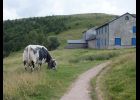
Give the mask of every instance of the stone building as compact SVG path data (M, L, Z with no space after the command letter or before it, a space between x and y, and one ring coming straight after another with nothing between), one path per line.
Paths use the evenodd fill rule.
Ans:
M96 27L94 27L84 32L83 31L83 36L81 40L68 40L68 47L73 48L88 48L105 49L122 48L126 48L135 47L136 45L136 16L128 13L126 13L108 22L103 24L103 25Z
M136 18L135 16L128 13L126 13L124 14L113 20L112 20L109 22L102 25L97 28L96 29L96 48L100 49L105 48L109 48L107 49L114 48L126 48L136 46Z

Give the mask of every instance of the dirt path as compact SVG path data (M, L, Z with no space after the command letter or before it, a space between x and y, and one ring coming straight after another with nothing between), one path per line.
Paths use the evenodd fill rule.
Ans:
M90 96L89 92L90 94L90 80L94 77L105 67L111 62L109 61L98 65L93 68L92 68L89 70L80 75L77 80L73 83L70 89L67 93L64 94L60 100L91 100Z

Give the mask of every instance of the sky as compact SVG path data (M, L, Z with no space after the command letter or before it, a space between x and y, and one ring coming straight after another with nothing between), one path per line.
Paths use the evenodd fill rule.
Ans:
M74 14L91 13L104 13L108 14L121 15L127 12L129 13L136 14L136 0L3 0L3 20L7 20L10 19L10 20L22 18L35 17L45 16L58 15L67 15Z

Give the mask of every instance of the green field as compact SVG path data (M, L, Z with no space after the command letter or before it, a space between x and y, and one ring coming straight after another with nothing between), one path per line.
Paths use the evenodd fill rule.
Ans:
M99 100L96 98L98 98L96 94L97 94L97 91L95 89L96 86L100 87L100 91L102 91L101 95L104 99L105 100L136 100L136 53L135 51L133 52L121 55L112 59L112 64L109 65L109 68L106 73L105 73L101 75L100 74L95 78L91 81L93 88L92 95L92 99L95 100ZM98 78L98 83L96 82L97 80Z
M29 69L29 71L25 71L22 62L22 51L10 54L10 56L5 58L4 57L3 66L3 77L4 75L3 82L3 91L4 89L3 96L4 100L36 100L40 99L51 100L59 100L62 95L67 91L72 82L76 79L78 75L87 70L95 66L96 65L119 55L125 54L129 52L135 52L135 49L131 49L111 50L102 50L82 49L76 49L72 50L66 49L61 49L63 50L58 50L52 51L50 52L52 56L56 59L58 66L56 67L58 67L57 71L47 69L47 64L43 64L41 71L39 71L35 70L32 74Z

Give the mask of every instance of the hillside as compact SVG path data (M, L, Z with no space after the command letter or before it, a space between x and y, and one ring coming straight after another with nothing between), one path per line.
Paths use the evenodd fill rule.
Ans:
M59 49L64 48L66 44L66 40L69 39L79 39L81 36L83 31L87 30L88 28L100 25L107 21L108 21L115 17L117 15L111 15L100 13L90 13L88 14L82 14L58 16L53 16L39 17L27 18L12 20L7 20L3 22L3 46L3 57L8 56L10 53L11 52L22 50L26 45L31 44L38 44L45 45L47 48L47 38L52 35L58 36L57 37L61 44L60 43Z

